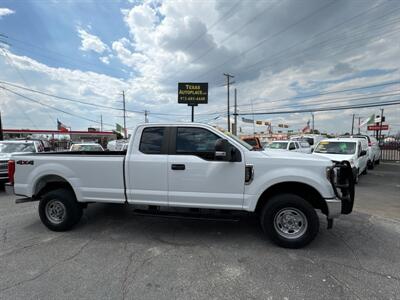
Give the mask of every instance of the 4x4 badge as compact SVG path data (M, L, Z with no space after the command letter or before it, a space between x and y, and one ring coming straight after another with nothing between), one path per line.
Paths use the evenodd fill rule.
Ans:
M34 161L33 160L29 161L25 160L20 160L16 162L16 164L21 165L34 165Z

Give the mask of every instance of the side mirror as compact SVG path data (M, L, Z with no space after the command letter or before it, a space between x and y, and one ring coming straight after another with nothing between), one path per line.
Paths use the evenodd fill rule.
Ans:
M365 156L367 154L366 150L362 150L360 153L360 157L363 156Z
M227 161L231 161L232 155L231 151L231 147L228 141L225 139L219 138L215 143L215 159L218 160Z

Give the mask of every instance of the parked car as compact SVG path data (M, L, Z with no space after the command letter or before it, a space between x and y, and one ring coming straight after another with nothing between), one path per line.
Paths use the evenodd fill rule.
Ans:
M320 141L316 146L313 155L326 157L330 159L334 162L348 162L352 169L354 181L357 183L360 174L366 174L367 170L368 151L367 147L362 147L363 141L359 139L341 138L337 138L335 139L328 139Z
M311 153L311 148L310 146L307 142L301 141L281 140L279 141L274 141L269 144L265 147L265 149L269 149L276 150L276 149L283 150L306 153Z
M360 138L365 140L368 145L368 167L369 169L373 169L375 164L379 164L380 161L381 151L379 144L375 137L367 135L358 134L356 135L345 135L340 137L343 138Z
M42 143L36 140L7 140L5 141L0 141L0 183L4 184L4 183L8 181L8 174L7 167L8 161L13 155L22 153L26 153L31 152L31 153L38 152L43 152L44 150Z
M140 124L135 130L125 154L109 152L94 152L90 155L84 152L55 152L36 155L20 155L9 162L10 184L6 184L6 191L24 197L16 202L39 201L39 214L43 224L51 230L58 231L68 230L78 223L86 206L94 202L145 205L152 208L149 212L153 214L174 214L173 208L179 208L179 216L182 217L182 208L197 208L201 214L201 209L230 212L235 211L254 212L259 216L261 225L266 234L278 245L290 248L298 248L306 245L314 239L319 229L319 218L315 210L320 210L328 218L328 228L332 227L333 218L351 213L354 201L354 188L351 169L347 164L335 164L329 159L301 153L289 153L285 151L253 151L252 147L233 135L227 135L208 125L192 123L170 124ZM156 207L164 207L161 211Z
M113 140L107 143L107 150L112 151L124 151L124 149L126 150L128 142L128 140L126 139L121 139L119 140Z
M80 144L75 144L71 145L70 150L71 151L86 151L93 152L100 151L104 151L103 147L99 144L95 143L78 143Z
M243 140L243 141L250 145L256 150L262 150L263 148L263 147L262 143L258 137L246 137L241 139Z
M302 134L304 135L294 136L293 135L290 139L292 140L303 141L309 142L308 143L313 151L314 148L321 140L326 139L326 136L321 135L317 134Z

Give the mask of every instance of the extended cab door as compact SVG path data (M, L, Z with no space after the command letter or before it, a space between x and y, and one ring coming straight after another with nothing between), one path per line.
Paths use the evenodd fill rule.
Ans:
M206 128L196 127L173 127L171 131L170 155L168 156L169 206L212 208L241 209L243 205L245 166L243 154L239 162L232 162L215 160L215 142L220 136Z
M128 202L132 204L163 205L168 205L168 180L167 163L168 141L168 128L161 126L147 126L138 128L132 145L128 150L125 166L126 168L125 174L127 174L126 185Z

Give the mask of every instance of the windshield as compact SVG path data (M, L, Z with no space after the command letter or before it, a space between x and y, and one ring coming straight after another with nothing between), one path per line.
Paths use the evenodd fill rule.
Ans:
M288 143L286 142L274 142L270 144L269 147L271 149L287 149L287 147Z
M22 143L0 143L0 153L5 153L24 152L35 152L35 148L33 143L26 143L20 142Z
M320 142L317 146L314 152L317 153L338 154L354 154L356 149L356 143L354 142L331 142L327 141L325 142Z
M309 148L310 146L308 142L300 142L301 147L304 148Z
M99 145L80 145L76 144L71 146L71 151L103 151L102 147Z

